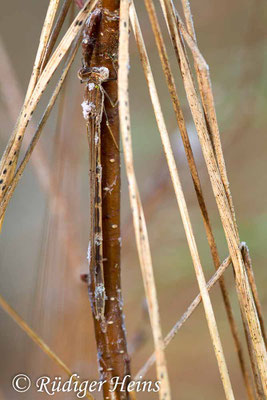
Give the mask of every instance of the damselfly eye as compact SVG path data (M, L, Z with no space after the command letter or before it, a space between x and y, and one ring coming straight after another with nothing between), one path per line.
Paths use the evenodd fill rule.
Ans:
M89 68L83 67L79 69L77 75L79 80L81 80L83 82L89 79L89 78L91 74L91 72Z
M82 67L79 71L78 69L77 75L79 80L81 80L82 83L83 75L83 69Z

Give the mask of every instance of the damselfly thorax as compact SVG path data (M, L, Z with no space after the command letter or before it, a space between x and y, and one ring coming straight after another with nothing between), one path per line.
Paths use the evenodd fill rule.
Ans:
M95 84L99 83L103 83L109 79L109 69L105 67L89 67L83 66L78 72L78 77L81 81L82 82L94 82Z

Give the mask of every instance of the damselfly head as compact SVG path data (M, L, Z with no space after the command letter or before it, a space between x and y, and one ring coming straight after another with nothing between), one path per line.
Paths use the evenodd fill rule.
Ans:
M109 78L109 69L105 67L91 67L89 68L85 66L84 66L78 70L78 79L82 82L87 82L89 81L96 84L100 84L108 80Z
M89 80L90 80L91 74L91 68L89 68L84 66L79 69L77 74L78 78L81 82L85 82Z

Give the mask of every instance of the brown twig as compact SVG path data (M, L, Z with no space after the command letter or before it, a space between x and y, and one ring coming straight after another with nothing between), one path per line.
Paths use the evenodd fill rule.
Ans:
M99 140L101 144L102 196L101 214L98 207L99 216L102 227L102 242L105 297L104 304L104 315L100 317L93 312L98 355L99 370L101 379L106 381L103 386L103 395L105 399L129 399L129 392L121 392L118 387L115 392L111 393L112 387L112 377L118 377L121 382L126 376L126 385L129 380L130 374L129 358L127 348L122 305L120 256L120 155L118 148L120 140L119 131L118 108L115 104L117 99L117 60L119 37L119 14L120 0L103 0L98 3L98 10L101 14L101 21L91 27L97 31L91 32L91 37L86 36L83 43L85 64L92 68L106 67L112 80L103 84L106 95L104 105L106 116L102 113L101 131ZM89 283L90 299L94 297L95 289L93 285L95 281L94 269L90 267L89 276ZM86 86L84 100L87 101L89 93ZM91 195L96 181L91 179ZM95 307L92 301L93 311L95 311ZM91 225L94 219L91 215Z

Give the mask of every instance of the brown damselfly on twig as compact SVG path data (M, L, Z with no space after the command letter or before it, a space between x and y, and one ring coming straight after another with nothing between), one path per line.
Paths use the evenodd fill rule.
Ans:
M84 30L84 37L82 42L83 54L83 66L78 72L78 77L81 82L86 82L85 99L82 104L83 114L86 121L90 161L90 211L91 215L90 234L90 238L88 247L89 275L89 293L94 315L97 320L104 321L105 301L106 296L104 278L103 254L102 206L102 177L101 154L101 137L100 133L102 118L105 117L108 128L117 150L119 150L117 143L110 128L104 104L104 98L107 97L113 107L115 105L103 87L103 83L117 78L111 78L109 69L103 66L95 67L90 66L92 56L96 39L97 30L102 17L101 10L97 8L89 17Z

